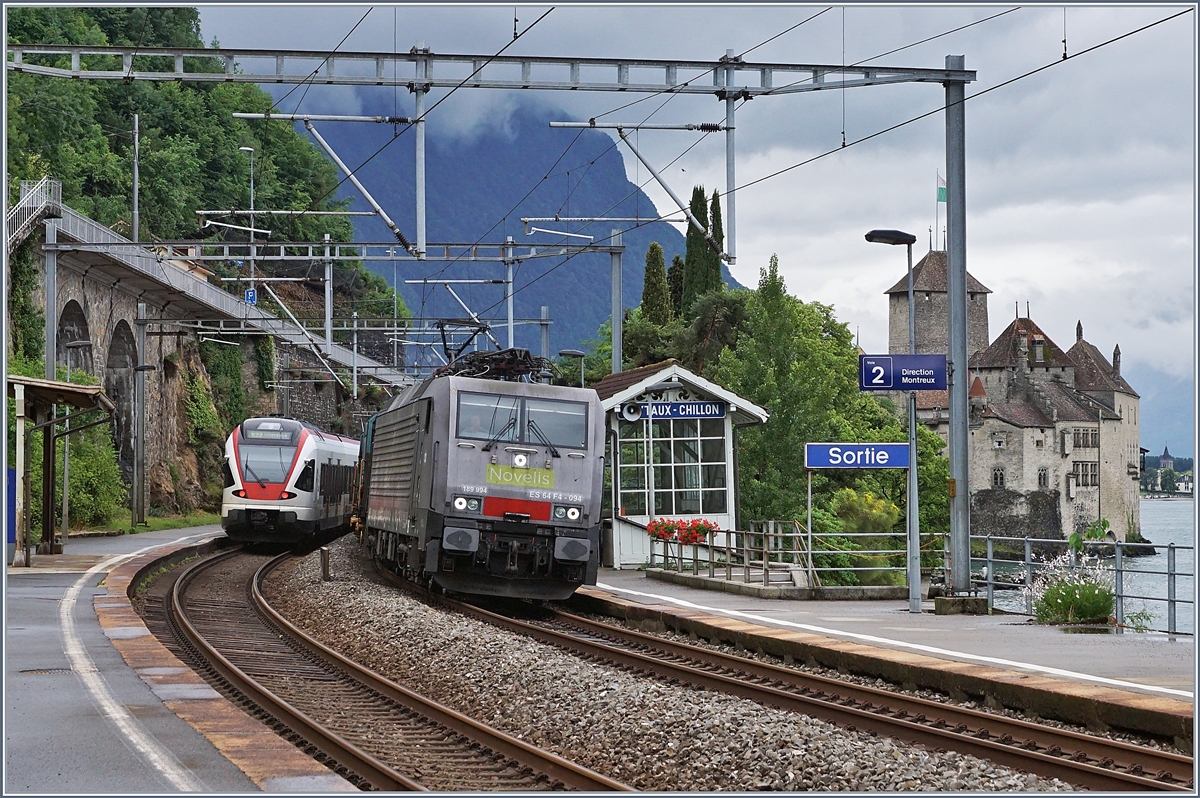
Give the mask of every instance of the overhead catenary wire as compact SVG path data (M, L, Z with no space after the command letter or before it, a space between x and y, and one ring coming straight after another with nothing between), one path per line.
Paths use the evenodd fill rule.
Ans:
M1073 60L1182 16L1196 9L1188 8L1171 15L1139 27L1099 43L1063 59L1053 61L1004 81L996 85L964 97L963 103L978 98L1062 64L1066 61ZM839 147L819 154L736 187L720 196L748 188L826 157L843 150ZM946 110L948 106L944 104L936 108L848 143L847 147L855 146ZM528 287L547 276L581 253L572 253L561 262L518 289L514 289L514 294ZM632 230L664 220L667 215L633 225ZM596 241L601 245L611 240L612 237ZM498 305L498 302L480 312L485 313Z

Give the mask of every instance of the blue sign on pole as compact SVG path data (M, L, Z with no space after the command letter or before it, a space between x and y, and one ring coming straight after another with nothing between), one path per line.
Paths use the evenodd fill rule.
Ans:
M246 289L245 294L245 302L250 305L257 305L257 293L256 289Z
M909 449L907 443L807 443L805 449L806 468L909 468Z
M922 355L893 354L889 355L860 355L860 391L894 390L945 390L947 386L947 375L946 356L942 354Z

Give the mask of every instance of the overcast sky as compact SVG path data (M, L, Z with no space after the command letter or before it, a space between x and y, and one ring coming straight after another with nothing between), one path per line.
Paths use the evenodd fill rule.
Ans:
M504 54L716 60L729 48L753 61L831 64L863 62L940 69L947 54L962 54L979 79L967 87L967 98L1046 64L1054 66L967 102L967 267L993 293L989 300L992 338L1013 319L1015 301L1062 347L1072 346L1076 320L1082 320L1086 337L1108 355L1119 342L1126 368L1133 363L1178 378L1194 378L1196 13L1190 13L1063 62L1063 6L644 6L590 7L559 5ZM944 116L937 114L738 192L736 278L750 287L775 252L791 294L831 304L869 352L887 351L887 304L883 292L904 274L904 249L865 243L863 233L875 227L899 228L916 234L915 260L926 254L934 221L936 173L945 174ZM906 84L758 98L737 111L737 181L739 186L842 145L853 141L941 106L945 92L939 84ZM514 7L375 7L342 46L343 50L407 50L420 42L440 53L493 54L512 41ZM370 6L201 7L203 36L229 47L333 49ZM724 135L710 135L668 169L667 164L696 141L697 133L649 130L638 135L639 148L685 199L695 183L726 191ZM1067 52L1072 55L1177 13L1183 6L1104 6L1066 9ZM463 89L434 111L429 135L466 136L484 126L502 126L515 98L500 91ZM641 122L664 101L660 96L609 114L639 96L610 93L525 92L520 100L562 108L569 117ZM652 122L723 121L724 104L713 97L679 97L650 117ZM361 100L351 89L311 89L300 110L354 112ZM1010 10L1007 14L876 60L875 56ZM550 8L541 6L516 8L521 31ZM413 110L408 92L370 88L396 100L401 115ZM644 186L662 213L672 208L667 194L652 182ZM624 151L629 178L643 183L649 175ZM768 42L770 38L823 11L812 20ZM297 91L280 108L294 111Z

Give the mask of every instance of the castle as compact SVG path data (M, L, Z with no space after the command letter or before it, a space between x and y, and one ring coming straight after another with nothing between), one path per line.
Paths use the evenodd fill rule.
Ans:
M1139 540L1139 395L1120 374L1120 347L1114 349L1111 362L1083 336L1082 323L1077 323L1075 344L1065 351L1029 318L1018 315L994 341L988 341L987 288L967 274L970 432L969 459L972 534L1016 537L1061 538L1105 517L1118 540ZM913 268L916 353L946 353L948 325L947 269L945 252L931 251ZM889 290L889 352L908 353L907 275ZM918 420L947 439L949 428L948 391L925 391L917 393Z

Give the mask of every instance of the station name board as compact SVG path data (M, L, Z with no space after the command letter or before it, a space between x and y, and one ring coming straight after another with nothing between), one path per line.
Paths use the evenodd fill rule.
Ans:
M621 406L621 416L628 421L648 418L655 419L705 419L724 418L727 411L727 403L718 401L686 401L684 402L665 402L631 403Z

